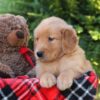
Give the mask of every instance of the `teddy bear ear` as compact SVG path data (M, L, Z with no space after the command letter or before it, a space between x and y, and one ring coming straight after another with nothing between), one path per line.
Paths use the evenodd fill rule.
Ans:
M23 24L27 23L26 19L23 17L19 15L17 15L16 18L18 18L21 22Z

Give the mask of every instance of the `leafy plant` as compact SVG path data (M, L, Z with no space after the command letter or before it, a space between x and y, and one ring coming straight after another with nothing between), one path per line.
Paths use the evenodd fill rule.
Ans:
M92 62L93 66L95 69L98 75L100 75L100 38L100 0L44 0L46 1L42 0L0 0L0 14L4 13L8 13L19 14L23 16L27 19L30 31L31 36L30 37L29 46L32 50L33 46L33 39L32 41L33 36L32 36L34 28L39 24L41 20L47 17L52 16L57 16L62 18L68 23L73 25L77 32L80 39L80 46L86 51L86 55L88 59Z

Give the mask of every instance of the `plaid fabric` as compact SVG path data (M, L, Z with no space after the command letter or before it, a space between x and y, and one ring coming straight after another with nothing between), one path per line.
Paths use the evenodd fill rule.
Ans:
M62 91L62 93L66 98L66 100L94 100L96 93L96 89L98 85L98 80L96 74L94 72L90 72L90 71L86 73L78 79L74 80L72 87L69 89L64 90L66 91Z
M53 86L53 87L48 89L46 88L42 88L39 84L39 80L36 78L30 78L27 76L22 76L15 78L2 79L1 77L0 82L0 100L65 100L63 99L70 100L93 100L95 96L96 92L96 90L98 83L97 77L94 72L88 71L90 72L88 72L84 74L83 75L83 76L78 79L74 80L74 82L71 88L69 89L64 90L66 91L60 91L55 87L57 86Z

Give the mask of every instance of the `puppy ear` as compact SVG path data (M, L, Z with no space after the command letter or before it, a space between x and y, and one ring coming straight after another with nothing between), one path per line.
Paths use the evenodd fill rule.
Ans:
M68 26L66 27L61 30L62 40L62 48L64 53L70 53L74 50L76 46L78 41L77 37L76 32L73 28L72 26Z

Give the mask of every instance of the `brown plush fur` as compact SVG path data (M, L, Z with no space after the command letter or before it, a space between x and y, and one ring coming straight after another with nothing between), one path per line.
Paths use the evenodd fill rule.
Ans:
M28 42L29 32L27 24L25 19L23 19L25 18L21 16L17 16L10 14L4 14L6 15L1 15L0 18L0 64L1 62L0 67L0 71L4 71L2 72L9 74L11 73L11 78L12 76L13 71L16 76L20 75L24 75L28 73L32 68L22 55L18 52L20 47L23 46L27 46ZM24 38L18 38L16 34L17 31L20 31L24 33ZM3 65L6 66L4 69ZM10 68L8 68L9 66ZM10 69L11 68L11 72ZM33 57L34 59L34 56Z
M86 58L83 50L79 47L78 43L78 39L76 33L74 29L71 25L69 25L63 20L59 18L55 17L49 17L51 18L44 19L36 28L34 32L35 42L34 40L35 46L35 54L37 63L36 64L37 77L39 77L41 86L46 87L50 87L56 84L57 82L57 86L60 90L64 90L72 85L73 81L73 79L77 78L84 73L89 70L93 70L90 64ZM40 58L37 54L38 52L42 52L43 54Z

